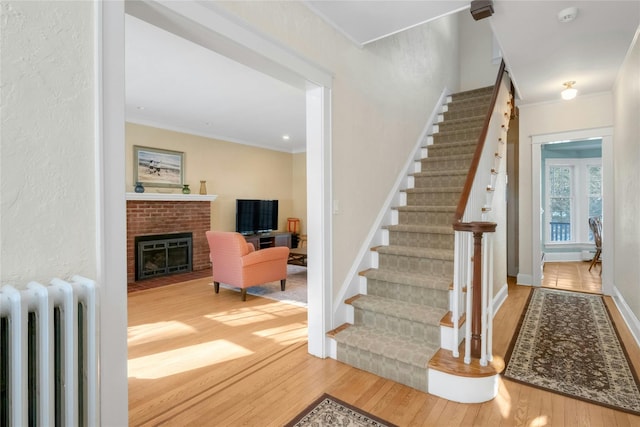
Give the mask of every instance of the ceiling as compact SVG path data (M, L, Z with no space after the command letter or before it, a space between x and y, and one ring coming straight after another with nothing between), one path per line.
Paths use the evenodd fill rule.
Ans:
M214 138L288 152L305 152L305 101L304 92L127 14L126 19L126 116L128 121ZM563 81L575 80L579 96L611 90L617 74L640 23L640 1L510 1L494 0L494 16L488 18L516 88L519 105L558 100ZM355 43L362 46L379 39L454 12L468 13L469 1L306 1L307 6ZM560 11L572 5L578 8L577 19L562 24L557 17Z

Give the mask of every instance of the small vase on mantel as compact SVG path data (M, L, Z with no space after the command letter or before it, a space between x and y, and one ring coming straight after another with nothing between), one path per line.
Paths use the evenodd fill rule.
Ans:
M183 194L190 194L191 192L191 191L188 184L184 184L182 191Z
M200 187L199 194L204 195L208 194L207 193L206 181L205 180L201 180L200 183Z
M145 189L141 182L136 182L134 190L137 193L144 193Z

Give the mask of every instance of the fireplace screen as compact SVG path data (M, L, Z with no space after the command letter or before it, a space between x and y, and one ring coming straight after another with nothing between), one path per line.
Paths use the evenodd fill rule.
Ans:
M136 237L135 241L137 249L136 264L136 280L192 271L192 233L181 233L177 234L172 234L145 236Z

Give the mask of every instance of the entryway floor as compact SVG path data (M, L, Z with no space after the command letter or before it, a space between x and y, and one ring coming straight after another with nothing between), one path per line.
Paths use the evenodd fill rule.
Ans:
M547 262L544 264L542 286L552 288L592 293L602 293L601 264L596 264L589 272L590 261L578 261L576 262Z

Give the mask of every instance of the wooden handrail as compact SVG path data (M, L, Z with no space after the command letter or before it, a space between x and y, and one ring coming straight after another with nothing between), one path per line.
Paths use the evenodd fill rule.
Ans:
M466 179L454 216L454 224L461 222L463 217L473 184L483 150L491 118L497 99L500 88L500 84L504 75L505 69L505 64L503 59L500 65L489 108L487 112L481 133L479 137L478 142Z
M482 358L482 318L483 314L482 293L482 243L483 233L494 233L498 224L491 222L475 221L467 223L462 222L482 155L487 137L491 120L496 104L505 72L505 64L503 59L500 65L490 103L477 144L453 219L453 229L458 232L473 232L473 260L471 313L469 349L471 357Z

